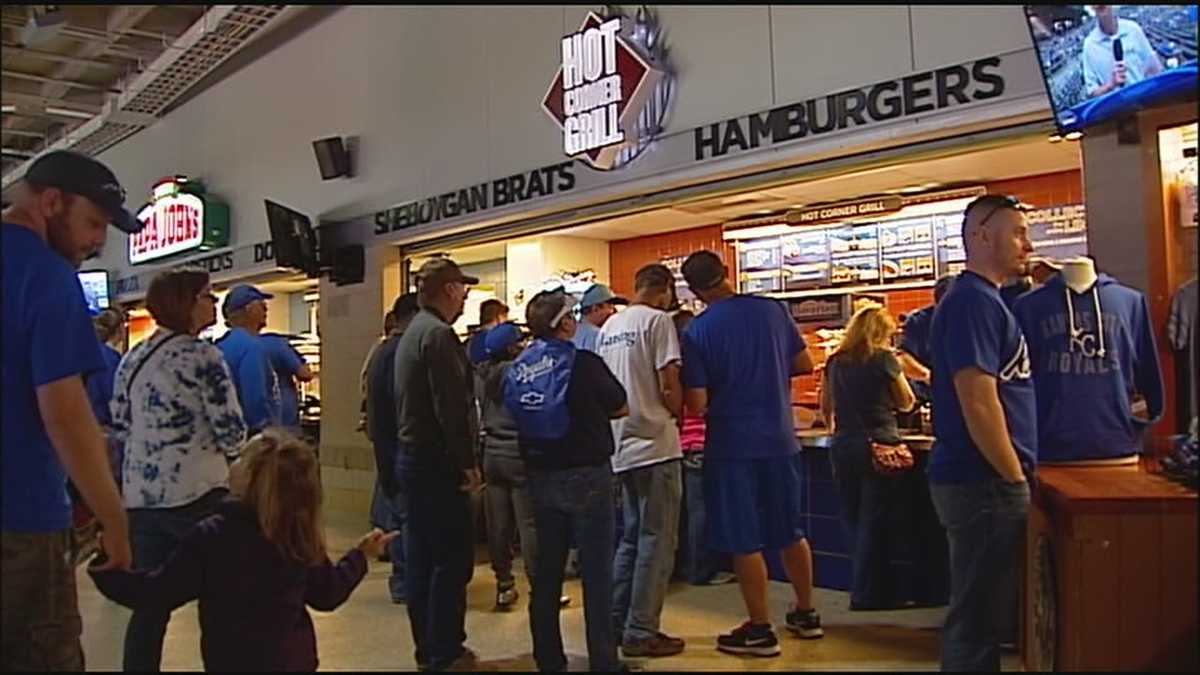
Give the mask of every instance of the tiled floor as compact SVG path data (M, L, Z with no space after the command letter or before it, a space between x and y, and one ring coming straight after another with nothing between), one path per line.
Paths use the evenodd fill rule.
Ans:
M932 609L895 612L848 612L846 593L818 589L817 602L827 630L825 639L807 642L783 635L783 656L771 659L738 658L715 652L714 636L741 621L742 604L736 585L700 587L673 585L664 610L663 629L687 640L688 648L677 657L639 662L648 670L766 670L929 670L937 668L938 632L945 610ZM405 607L391 604L385 585L390 566L374 562L367 578L344 607L331 614L314 613L322 670L413 670L412 642ZM502 615L491 612L494 589L490 568L479 565L469 589L467 625L468 642L489 670L526 671L534 669L526 608L527 593L523 587L519 610ZM89 670L118 670L128 611L102 598L84 573L79 580L80 605L84 621L84 647ZM196 606L192 604L176 612L168 629L162 666L167 670L196 670L202 667ZM562 613L564 640L573 671L586 669L586 651L583 634L582 591L576 580L566 588L574 603ZM361 534L358 522L334 515L328 519L331 550L342 552ZM774 582L771 589L772 605L779 621L790 596L788 586ZM1017 659L1007 655L1004 670L1018 670Z

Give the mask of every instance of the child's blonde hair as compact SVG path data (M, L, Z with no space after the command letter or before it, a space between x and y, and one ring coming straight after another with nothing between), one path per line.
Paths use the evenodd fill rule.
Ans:
M310 445L302 440L279 430L267 430L251 438L242 449L237 479L232 481L235 492L242 502L254 511L264 537L279 549L285 558L304 565L314 565L325 562L327 555L321 512L322 494L316 454Z

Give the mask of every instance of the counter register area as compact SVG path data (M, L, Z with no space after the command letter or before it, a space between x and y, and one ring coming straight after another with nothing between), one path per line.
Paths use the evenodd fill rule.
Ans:
M1069 261L1054 283L1038 277L1040 292L1028 295L1017 313L1030 336L1032 361L1040 399L1081 399L1046 412L1025 551L1015 551L1013 565L1021 567L1020 640L1027 669L1174 668L1196 660L1196 493L1143 470L1139 457L1143 431L1165 408L1158 359L1152 352L1129 354L1152 328L1141 293L1097 272L1087 257L1086 224L1082 206L1037 211L1028 216L1037 256L1052 262ZM889 304L888 297L908 289L927 290L935 277L961 271L961 239L955 235L964 204L979 192L970 190L917 204L892 197L725 223L724 238L734 241L739 291L775 297L786 303L808 342L819 372L794 388L794 416L805 469L808 533L817 560L814 572L817 586L845 589L850 586L850 564L829 457L831 438L814 410L823 362L836 346L848 318L865 303ZM946 537L933 508L924 471L933 443L927 399L911 414L898 416L904 442L914 451L916 467L895 479L887 546L895 608L945 605L950 594ZM1104 397L1109 392L1137 391L1123 409L1125 429L1097 431L1105 411L1088 411L1089 397ZM767 555L772 579L786 580L778 555ZM1098 342L1088 347L1067 336L1081 334ZM1109 359L1097 340L1107 336ZM685 284L680 284L681 301L689 302Z

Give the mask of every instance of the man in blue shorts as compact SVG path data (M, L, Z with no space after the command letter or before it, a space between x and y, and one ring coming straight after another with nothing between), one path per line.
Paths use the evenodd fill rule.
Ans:
M711 251L699 251L689 256L681 269L690 288L708 307L686 329L682 347L685 402L692 414L708 416L703 480L708 524L708 542L711 550L732 554L734 567L750 619L730 633L718 637L718 649L729 653L776 657L781 652L767 608L767 568L761 551L779 549L795 593L795 604L786 614L786 626L803 639L823 636L819 615L812 606L812 556L803 528L801 468L791 409L791 377L812 371L813 365L795 323L780 303L764 298L735 294L722 260Z
M949 539L952 594L942 634L942 671L999 671L1001 634L1015 592L1016 547L1025 530L1030 499L1029 477L1034 475L1037 442L1035 393L1026 342L1018 323L1001 298L1000 287L1006 277L1023 274L1032 249L1022 204L1009 196L984 195L967 206L962 233L967 259L965 270L955 280L935 311L930 337L935 435L937 439L927 469L933 502Z

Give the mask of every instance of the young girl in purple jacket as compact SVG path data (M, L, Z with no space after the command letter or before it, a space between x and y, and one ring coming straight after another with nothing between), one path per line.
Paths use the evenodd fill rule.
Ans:
M130 608L172 610L194 599L199 599L202 656L207 671L315 670L318 665L314 627L306 607L330 612L345 602L367 572L368 560L377 558L397 533L386 534L375 528L335 565L327 555L320 507L322 498L316 455L308 444L281 432L267 431L249 440L231 469L230 480L233 497L224 502L215 514L199 522L161 567L130 572L89 570L100 591L111 600Z

